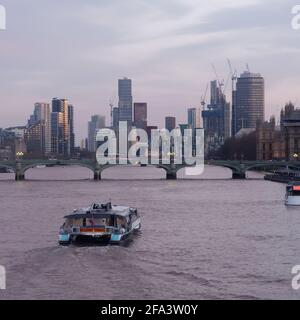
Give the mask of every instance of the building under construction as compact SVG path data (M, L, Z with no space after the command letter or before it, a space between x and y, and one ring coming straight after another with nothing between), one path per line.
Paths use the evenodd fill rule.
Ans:
M231 136L231 118L230 103L226 102L226 98L222 91L222 85L215 80L210 82L210 104L202 111L203 125L205 133L205 154L208 155L214 152L220 148L224 144L225 140Z

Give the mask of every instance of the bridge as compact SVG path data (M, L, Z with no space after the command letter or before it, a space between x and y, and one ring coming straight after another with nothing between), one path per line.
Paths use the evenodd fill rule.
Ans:
M94 176L94 180L100 181L102 177L102 172L106 169L117 166L124 166L124 164L110 164L100 165L97 161L93 160L18 160L14 161L0 161L0 168L5 168L10 170L14 172L16 181L20 181L25 180L25 172L30 169L39 166L46 166L50 167L59 166L78 166L85 167L89 169L93 172ZM166 170L166 179L177 179L177 172L181 169L187 167L193 167L186 164L176 164L172 163L168 164L163 164L160 160L160 164L154 165L146 165L159 168ZM132 165L128 160L126 165Z
M122 166L122 164L111 164L101 165L92 160L17 160L15 161L0 161L0 168L5 168L14 172L16 181L20 181L25 180L25 174L27 170L39 166L45 165L50 167L57 166L81 166L90 169L94 175L94 180L101 181L102 173L105 169L116 166ZM250 170L261 169L278 169L283 168L300 169L300 161L242 161L220 160L207 160L204 164L209 165L223 167L231 169L233 179L246 179L246 172ZM160 164L154 165L147 165L154 167L164 169L166 173L166 180L172 180L177 179L177 174L179 170L189 167L194 167L187 164L176 164L171 162L170 164L163 164L161 161Z

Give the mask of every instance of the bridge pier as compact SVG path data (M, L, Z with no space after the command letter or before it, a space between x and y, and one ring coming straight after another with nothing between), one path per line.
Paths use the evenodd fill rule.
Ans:
M16 162L15 177L15 181L24 181L25 179L25 173L22 169L22 166L20 161L18 159Z
M177 180L177 173L172 171L167 171L166 178L168 180Z
M15 181L24 181L25 179L25 174L17 173L15 175Z
M244 172L233 172L232 175L232 179L237 180L242 180L246 179L246 173Z
M97 181L101 181L101 171L94 171L94 180Z

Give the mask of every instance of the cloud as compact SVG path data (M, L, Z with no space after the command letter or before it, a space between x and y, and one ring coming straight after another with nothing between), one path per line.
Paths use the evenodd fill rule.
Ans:
M7 31L0 33L0 57L1 61L0 100L1 108L0 127L24 123L32 110L35 100L49 100L54 96L68 97L76 107L77 115L76 125L80 138L86 134L86 123L92 113L103 113L109 115L108 101L111 96L116 96L117 78L127 75L133 78L135 100L148 100L150 122L162 124L165 114L175 114L180 122L186 121L186 106L198 105L207 82L214 77L211 67L212 61L216 66L221 78L227 79L228 75L227 57L231 58L234 66L242 72L247 61L253 71L261 72L266 77L267 93L267 113L271 114L278 104L282 103L292 95L291 87L297 96L296 87L299 71L299 40L300 32L293 31L290 27L292 0L213 0L209 1L199 0L70 0L52 1L48 0L34 1L2 0L1 2L7 9Z

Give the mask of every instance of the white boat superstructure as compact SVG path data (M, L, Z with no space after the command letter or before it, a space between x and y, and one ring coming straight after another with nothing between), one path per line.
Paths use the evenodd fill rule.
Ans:
M293 183L289 183L286 188L286 191L285 204L291 206L300 206L300 183L294 182Z
M137 209L123 206L112 205L109 201L108 203L94 203L89 207L74 210L73 214L65 216L65 221L59 232L59 244L69 244L77 242L103 242L118 243L125 239L133 232L141 228L141 221Z

